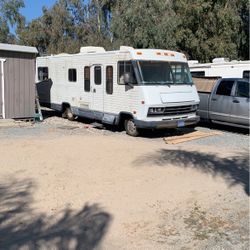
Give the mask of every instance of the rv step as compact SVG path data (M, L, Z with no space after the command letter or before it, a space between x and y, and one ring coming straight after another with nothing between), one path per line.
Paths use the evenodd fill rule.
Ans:
M40 105L38 93L37 89L37 85L35 91L36 91L35 104L35 109L36 111L35 116L35 120L42 121L43 121L43 116L41 111L41 107Z

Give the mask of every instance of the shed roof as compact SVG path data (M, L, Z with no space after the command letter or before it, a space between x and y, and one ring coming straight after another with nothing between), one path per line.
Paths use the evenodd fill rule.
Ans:
M0 50L9 51L21 52L26 53L30 53L37 54L38 52L36 48L34 47L26 46L22 46L18 45L8 44L0 43Z

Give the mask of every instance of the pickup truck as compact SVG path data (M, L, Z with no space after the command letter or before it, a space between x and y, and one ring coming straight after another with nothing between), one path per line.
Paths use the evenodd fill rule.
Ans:
M206 120L215 123L238 127L246 128L249 129L249 115L250 111L249 104L249 80L245 79L237 78L230 78L208 77L192 77L195 84L200 98L200 102L198 110L198 114L202 120Z

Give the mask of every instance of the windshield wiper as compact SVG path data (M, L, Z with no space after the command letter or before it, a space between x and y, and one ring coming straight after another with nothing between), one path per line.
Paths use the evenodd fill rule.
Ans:
M151 81L153 82L146 81L141 82L145 85L149 84L158 85L167 85L168 87L172 86L170 85L173 84L173 82L155 82Z

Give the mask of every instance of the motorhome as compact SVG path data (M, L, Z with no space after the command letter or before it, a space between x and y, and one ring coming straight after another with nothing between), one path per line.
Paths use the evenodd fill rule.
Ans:
M37 87L40 100L42 104L51 108L62 112L63 116L69 119L80 116L98 120L104 123L117 125L123 124L128 135L138 136L138 129L145 128L157 129L158 128L175 128L195 124L199 121L199 117L196 115L199 99L195 85L193 84L186 57L184 54L172 51L153 49L135 49L131 47L122 46L118 51L106 51L101 47L82 47L79 54L63 54L40 57L37 58Z
M250 61L231 61L227 58L216 58L212 60L212 63L200 63L196 60L192 60L188 61L191 73L193 77L212 77L233 78L242 78L249 79L250 73Z

